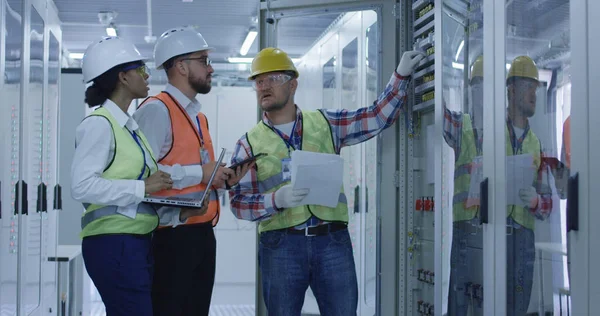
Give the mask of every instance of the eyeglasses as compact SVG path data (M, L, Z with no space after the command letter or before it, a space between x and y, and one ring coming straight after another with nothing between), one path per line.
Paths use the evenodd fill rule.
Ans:
M135 70L139 75L143 77L147 75L150 76L150 71L146 65L144 64L134 64L132 65L131 65L122 69L124 72L131 70Z
M213 63L212 62L208 57L191 57L189 58L185 58L181 59L182 61L185 60L198 60L201 64L201 65L205 66L209 66Z
M293 78L289 75L285 74L272 74L263 78L254 80L252 83L252 85L255 90L260 89L271 87L277 87L282 85L292 79Z

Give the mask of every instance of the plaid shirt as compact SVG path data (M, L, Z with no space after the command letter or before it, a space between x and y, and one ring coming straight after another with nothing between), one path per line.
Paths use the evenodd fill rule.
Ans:
M394 123L399 116L400 111L406 100L406 90L410 81L410 77L403 77L394 72L384 91L380 95L373 105L355 110L334 110L324 109L320 110L330 123L336 153L339 154L342 147L353 145L369 140ZM237 185L229 191L231 202L231 209L236 218L252 221L261 221L267 219L273 214L280 211L274 207L274 193L265 193L260 190L255 170L251 169ZM296 148L301 148L302 138L302 111L297 107L295 128L291 136L281 132L286 141ZM232 164L242 161L252 155L246 135L237 141L231 161ZM312 216L308 221L295 227L299 229L309 226L315 226L325 223ZM264 113L262 121L269 126L273 127L272 123Z
M548 217L552 209L552 193L549 178L547 165L542 159L534 185L539 196L537 207L533 209L529 208L530 213L539 219L544 219ZM455 158L458 159L461 151L462 132L463 122L463 113L451 111L445 107L443 130L443 135L446 142L455 151ZM478 135L477 143L479 148L481 146L483 135ZM515 138L514 134L510 128L509 130L509 136L513 139Z

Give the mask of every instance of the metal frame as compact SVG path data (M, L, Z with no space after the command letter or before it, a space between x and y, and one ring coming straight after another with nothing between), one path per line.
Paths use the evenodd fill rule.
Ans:
M44 72L44 100L45 104L49 104L49 96L48 91L50 64L49 66L50 44L50 35L54 36L58 43L58 49L59 53L58 58L57 73L57 91L59 100L56 108L50 109L55 111L56 129L52 131L56 140L56 145L54 154L55 164L50 168L54 168L54 178L52 182L43 177L48 187L48 197L52 197L50 201L54 202L54 185L58 184L60 180L59 176L60 174L59 170L60 166L59 159L60 137L59 139L60 97L61 76L60 71L62 59L62 30L57 8L53 1L48 1L45 19L45 29L44 58L46 66ZM45 261L43 256L44 264L53 266L54 277L50 277L42 275L42 280L49 280L49 282L54 282L54 294L56 300L43 301L46 297L54 297L50 293L44 293L44 297L42 298L43 310L59 310L59 303L58 286L60 283L60 269L59 265L52 262ZM43 228L55 229L54 241L50 241L52 248L44 248L49 252L47 257L56 255L58 250L58 212L57 214L52 206L47 214L48 218ZM48 202L49 207L55 203ZM50 110L45 107L44 112Z
M408 232L413 230L414 224L414 212L412 206L415 199L414 194L414 174L413 161L414 139L409 138L408 130L410 127L409 123L403 116L412 117L414 102L413 94L409 92L409 101L405 106L404 113L401 113L397 123L398 137L397 143L398 159L396 170L397 176L397 195L398 225L397 233L398 245L397 249L399 259L397 272L398 286L398 311L397 315L409 315L414 305L413 296L413 270L411 266L407 240ZM400 10L397 23L398 27L399 41L398 45L399 49L398 55L408 49L412 46L412 2L405 1L401 6ZM400 179L406 179L404 182Z
M505 81L505 50L506 16L505 1L484 2L484 37L484 56L492 56L484 58L484 68L493 71L484 71L484 106L489 105L484 112L484 177L490 178L489 187L489 224L484 226L484 314L489 315L506 315L506 191L505 180L506 176L505 123L506 108L505 93L506 88Z
M379 309L377 315L398 315L401 303L398 299L405 289L398 287L397 281L400 277L398 270L399 259L396 253L399 248L398 242L399 236L406 236L405 226L399 224L399 214L405 211L401 206L399 198L400 191L395 186L395 172L382 172L379 180L380 196L387 197L380 200L378 220L378 239L379 269L378 274L380 282L378 292ZM386 82L391 72L395 70L399 59L397 54L405 48L403 42L399 41L398 26L399 21L396 15L397 1L389 0L381 1L382 6L380 42L383 52L388 52L387 54L381 53L379 66L380 72L380 88ZM396 127L384 130L379 139L379 169L383 166L397 166L398 158L398 149L401 139L397 129L401 127L397 123Z
M584 149L584 153L589 155L588 166L584 165L580 170L588 170L587 174L589 185L580 184L579 188L587 187L589 191L584 193L585 207L580 202L580 224L585 222L589 224L589 234L584 245L588 245L589 261L590 270L585 279L589 284L588 301L590 305L590 315L600 308L600 303L598 299L600 292L600 286L597 282L600 278L600 274L597 268L600 264L600 254L592 242L600 239L600 232L597 227L600 222L600 217L593 207L597 202L595 196L600 190L600 182L596 179L600 178L600 167L597 162L600 161L600 150L597 146L600 142L600 135L598 128L600 124L600 110L595 104L598 97L595 92L600 82L598 74L600 67L600 62L597 57L597 53L600 48L600 44L597 39L597 31L600 27L600 22L594 14L600 14L600 2L592 0L587 0L587 7L588 21L587 30L578 35L586 34L588 46L586 62L587 70L587 101L582 100L587 106L587 116L589 129L584 130L589 135L588 144ZM574 135L574 139L578 139L579 134L583 131L579 131ZM580 112L576 118L582 117ZM571 0L574 6L574 2L582 2ZM586 142L577 142L582 145ZM586 74L583 70L580 74ZM587 212L587 216L581 216Z
M599 126L600 112L598 108L589 104L598 97L593 93L600 81L595 73L600 67L598 59L593 57L600 46L593 31L600 27L600 21L593 18L593 14L600 14L600 2L593 0L583 0L579 1L571 1L570 13L571 25L571 44L572 76L571 103L578 105L571 108L571 137L576 140L572 145L571 175L579 172L579 192L578 196L579 212L579 230L568 232L571 278L570 285L571 289L573 315L591 315L600 308L600 303L597 298L600 293L600 287L596 281L600 278L598 270L594 269L600 262L597 249L590 241L600 237L600 233L597 228L600 218L596 210L592 208L596 203L592 196L598 192L600 185L597 180L600 175L600 169L597 163L591 163L600 159L600 151L596 148L600 139L597 128L592 126Z
M19 118L20 122L19 127L19 180L24 180L24 170L22 162L24 150L24 129L23 127L24 107L27 102L24 98L27 94L29 78L29 71L30 63L29 59L30 39L30 27L31 19L30 14L31 0L26 0L22 2L22 16L23 40L21 48L21 77L19 107ZM23 207L22 203L18 202L18 218L17 225L18 229L17 278L17 315L22 315L21 303L23 299L23 290L21 281L26 273L23 269L24 264L22 256L23 249L22 244L24 237L23 226L24 222L23 215ZM17 201L22 201L23 189L24 189L22 181L19 187L19 193L16 197Z
M444 167L442 164L442 146L441 137L435 137L434 149L434 160L435 164L434 169L435 180L434 197L434 201L439 201L435 204L442 207L440 211L436 211L434 217L434 223L436 223L434 231L434 247L435 251L434 258L435 276L434 303L434 311L435 315L443 315L443 302L444 300L442 288L443 280L442 266L443 262L442 257L443 246L442 241L443 230L442 215L443 201L442 184L445 180L442 171ZM435 115L434 122L434 133L441 136L443 133L443 115L444 111L443 104L443 72L443 36L442 14L443 0L434 0L435 58L434 64L436 77L435 80L435 91L440 91L434 95L435 105L434 111Z
M44 37L46 33L47 23L47 5L46 1L40 0L25 0L23 3L22 17L23 25L23 42L22 59L23 63L21 80L20 113L20 158L19 179L28 182L25 172L27 169L32 170L28 163L28 155L24 150L25 139L29 138L30 129L30 125L33 121L32 117L27 114L31 113L29 100L30 96L31 42L31 38L32 8L36 10L44 24ZM22 295L24 290L22 286L26 283L27 271L22 270L27 267L27 262L31 260L28 253L25 251L27 238L25 236L29 231L29 222L23 218L23 209L21 204L21 210L19 214L18 273L18 293L17 314L24 313L22 309L27 297ZM42 241L41 231L42 227L41 214L28 214L27 217L34 216L40 216L40 256L41 262L39 262L39 299L38 304L30 315L41 314L44 303L43 282L42 266L43 262L42 255ZM43 63L42 106L43 111L46 101L45 96L47 92L47 67L48 51L45 49L47 38L44 38L44 50L42 59ZM37 189L37 183L28 183L28 189L27 194L33 190ZM21 195L25 193L23 190L19 190ZM42 122L42 130L44 125Z

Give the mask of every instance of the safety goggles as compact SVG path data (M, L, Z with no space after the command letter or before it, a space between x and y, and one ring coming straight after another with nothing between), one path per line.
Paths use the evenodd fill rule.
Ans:
M211 65L212 63L212 61L207 57L192 57L188 58L183 58L180 60L195 60L199 61L201 65L206 66L206 67Z
M123 73L124 72L131 70L135 70L139 75L143 77L147 75L150 76L150 72L148 68L144 63L137 63L128 66L122 69Z
M522 80L524 81L520 81L517 85L522 87L524 89L530 90L537 89L540 85L541 84L537 81L533 80Z
M252 87L256 90L261 89L272 87L278 87L291 80L293 78L289 75L285 74L271 74L267 76L259 79L255 79L252 83Z

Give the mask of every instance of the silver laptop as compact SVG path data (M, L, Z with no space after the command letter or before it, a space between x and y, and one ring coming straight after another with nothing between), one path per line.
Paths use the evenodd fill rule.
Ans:
M190 198L182 197L175 197L149 196L144 198L142 202L164 205L184 207L201 208L203 205L205 199L209 197L209 190L212 185L214 179L217 171L224 157L226 150L224 147L222 150L215 166L212 172L207 185L207 190L205 190L203 195L201 199Z

